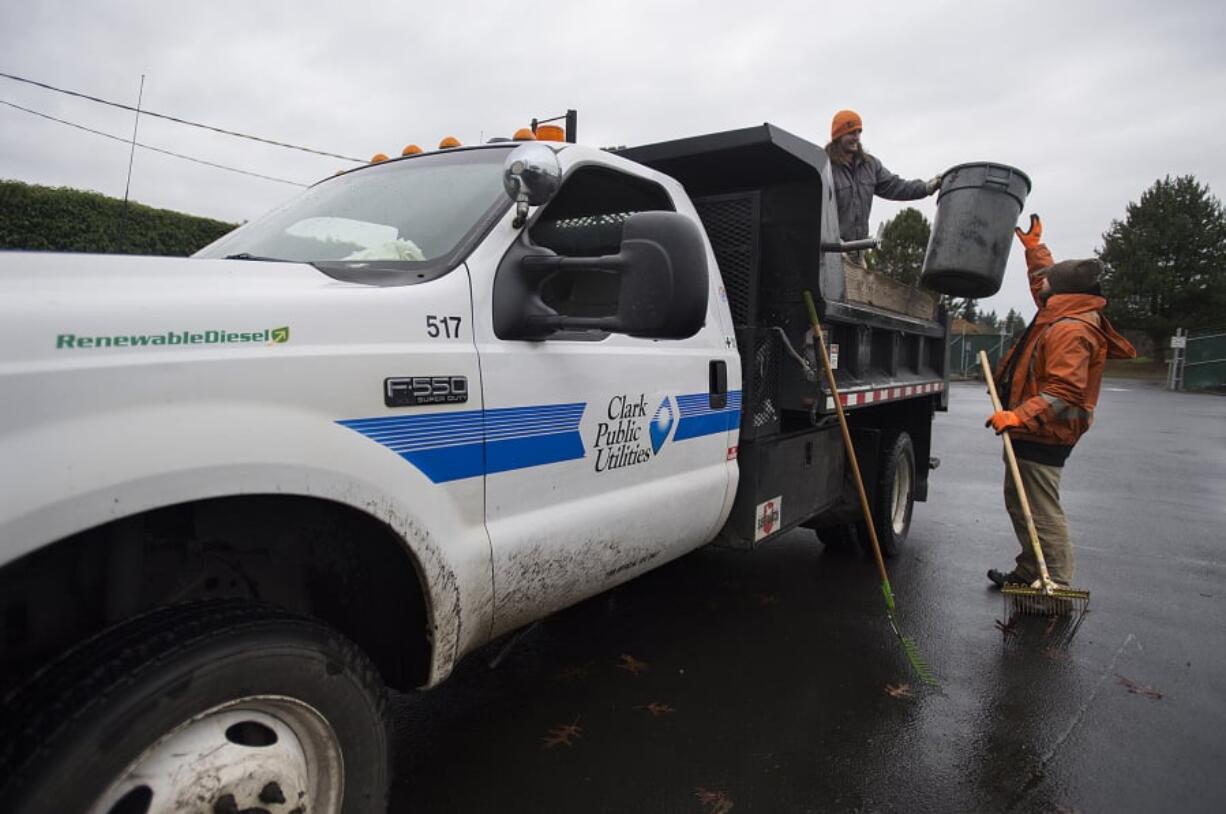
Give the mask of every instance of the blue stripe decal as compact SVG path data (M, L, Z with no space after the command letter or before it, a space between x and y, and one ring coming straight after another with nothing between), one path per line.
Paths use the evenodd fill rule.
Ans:
M727 432L739 426L742 397L742 391L731 391L728 395L728 400L725 408L714 410L709 407L710 397L706 392L697 394L678 396L676 400L680 414L680 418L673 440L678 441L714 434Z
M561 433L487 443L487 470L489 474L583 458L584 450L579 431L565 433Z
M583 458L584 448L578 428L586 406L583 402L407 416L392 416L346 420L336 422L385 446L415 466L433 482L438 483Z
M480 443L457 446L441 447L400 454L403 458L413 464L434 483L439 483L475 477L483 474L483 449Z

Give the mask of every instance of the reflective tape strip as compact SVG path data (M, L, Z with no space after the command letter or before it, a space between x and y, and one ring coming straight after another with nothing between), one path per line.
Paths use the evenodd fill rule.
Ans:
M1047 402L1049 407L1058 415L1068 408L1068 404L1058 397L1052 395L1042 391L1039 395Z
M1056 417L1061 417L1065 420L1069 420L1081 418L1090 418L1092 415L1092 409L1085 409L1073 406L1058 397L1045 392L1040 392L1040 396L1046 401L1051 408Z
M840 392L840 403L847 408L863 406L906 398L938 393L944 390L944 381L934 381L920 384L879 388L866 388ZM832 397L826 396L826 410L834 410L834 402Z

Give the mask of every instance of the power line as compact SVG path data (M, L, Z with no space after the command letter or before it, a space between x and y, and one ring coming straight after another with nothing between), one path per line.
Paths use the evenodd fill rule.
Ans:
M272 145L319 155L365 164L363 159L291 144L188 120L147 110L141 110L140 115L151 116L182 124ZM1 77L43 88L49 90L130 111L136 112L136 108L129 105L62 88L4 72L0 72Z
M290 180L253 172L201 159L123 138L68 121L0 99L0 103L27 113L126 144L133 144L144 149L200 164L236 173L304 188L310 185Z

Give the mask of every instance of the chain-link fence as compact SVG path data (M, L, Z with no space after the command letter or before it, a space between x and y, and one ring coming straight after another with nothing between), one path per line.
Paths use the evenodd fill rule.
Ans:
M1172 339L1171 346L1173 350L1169 369L1168 386L1172 389L1202 390L1209 389L1226 389L1226 327L1187 332L1180 329Z
M962 333L951 334L948 346L947 367L952 377L971 378L982 378L978 358L979 351L986 351L990 362L994 367L1013 342L1014 337L1010 334L982 334Z

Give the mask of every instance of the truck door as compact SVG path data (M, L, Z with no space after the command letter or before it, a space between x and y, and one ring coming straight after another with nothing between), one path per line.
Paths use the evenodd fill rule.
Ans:
M736 349L724 337L718 314L718 272L711 265L706 326L685 340L651 340L598 332L576 332L533 341L499 339L491 321L495 274L515 272L492 253L475 255L470 261L477 321L476 334L486 409L486 518L494 562L494 635L589 596L700 546L715 535L735 486L735 463L730 462L729 438L739 425L739 392L726 393ZM529 224L527 239L567 257L599 256L618 252L623 219L633 212L675 208L667 191L652 180L591 164L571 171L556 196ZM590 279L563 278L543 282L537 294L548 307L569 315L602 316L616 306L616 279L594 274ZM499 227L507 240L487 239L484 246L508 246L518 237L508 218Z

